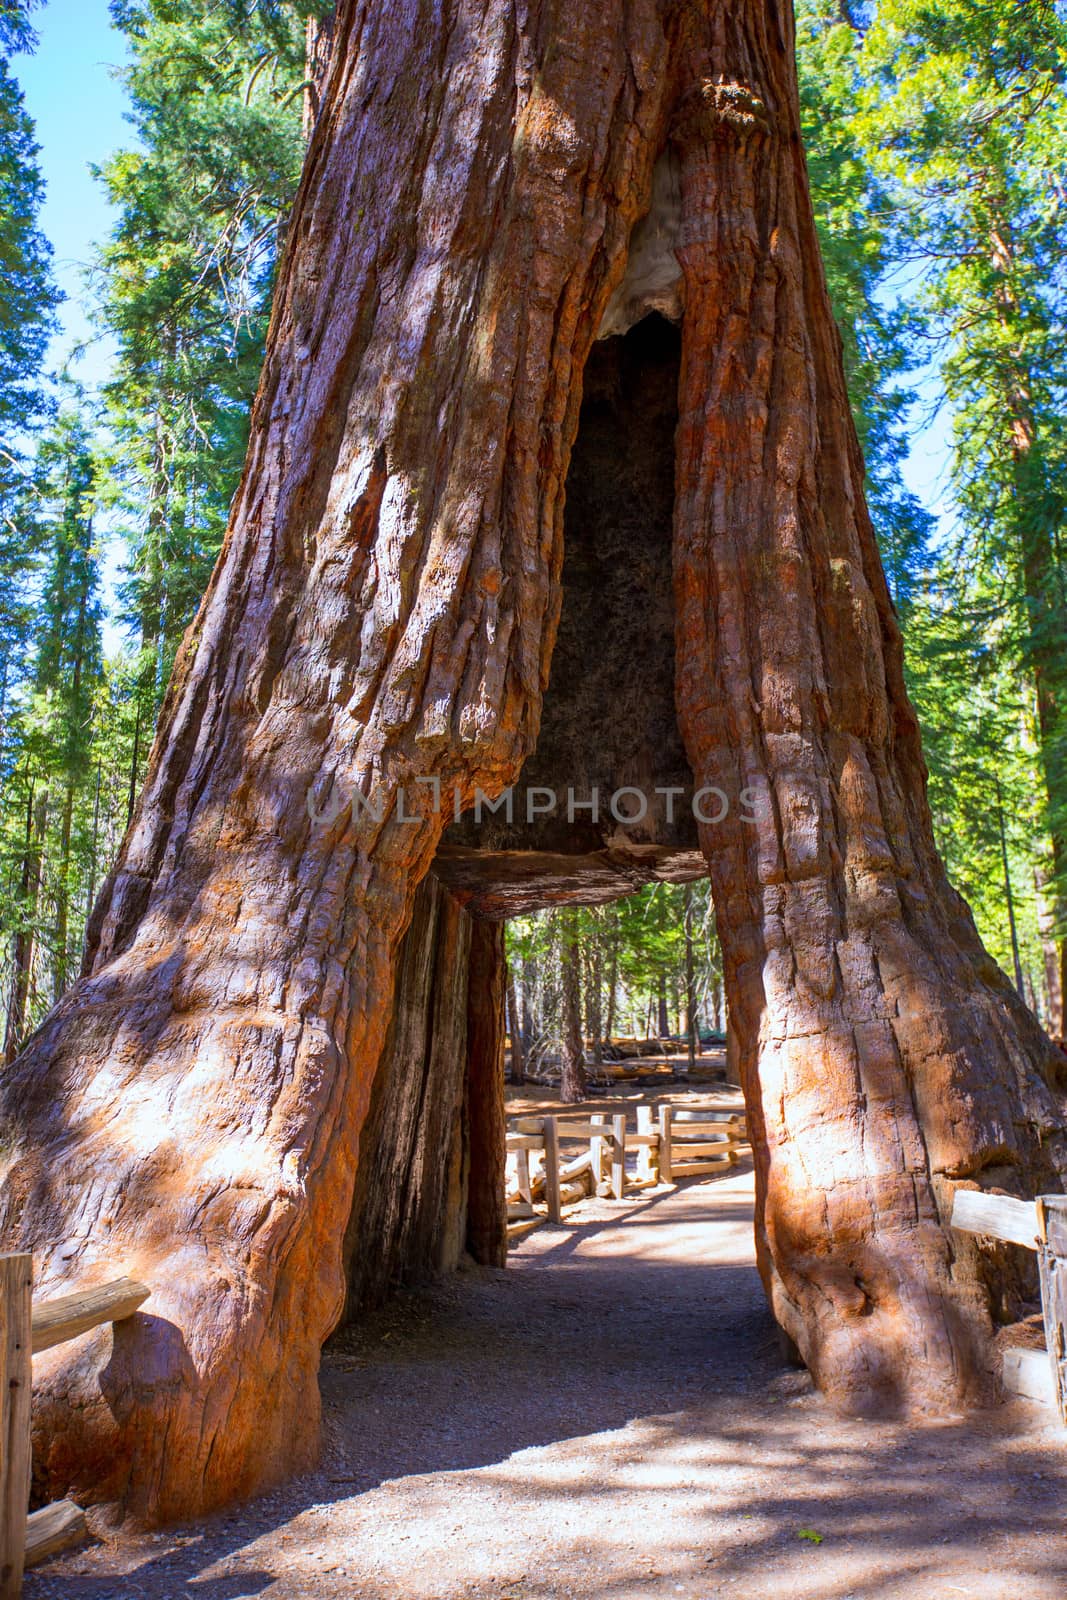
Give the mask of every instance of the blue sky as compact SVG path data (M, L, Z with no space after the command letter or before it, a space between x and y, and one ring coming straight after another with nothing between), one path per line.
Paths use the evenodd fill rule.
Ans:
M124 119L127 98L114 70L125 58L125 38L110 26L107 0L51 0L33 17L40 42L34 55L17 57L14 64L41 150L40 163L47 190L40 225L53 246L55 275L66 298L59 310L60 328L49 349L49 367L59 369L77 344L86 346L71 370L86 386L95 387L107 378L113 355L112 341L91 328L85 272L96 244L107 237L113 214L89 167L104 163L114 151L133 142L133 129ZM103 578L108 615L104 628L104 648L110 655L121 650L126 632L113 621L114 599L124 559L123 543L105 525L98 528L103 558Z
M60 311L62 331L52 346L51 365L61 363L74 343L92 337L86 311L85 268L91 257L92 245L107 235L111 215L101 188L90 174L90 163L102 164L116 149L133 141L133 129L124 120L125 94L112 72L125 58L124 38L110 26L107 0L50 0L33 18L41 41L34 56L19 56L13 64L35 124L47 194L40 225L54 247L57 279L67 299ZM94 384L105 378L111 354L105 342L97 340L74 369L83 382Z

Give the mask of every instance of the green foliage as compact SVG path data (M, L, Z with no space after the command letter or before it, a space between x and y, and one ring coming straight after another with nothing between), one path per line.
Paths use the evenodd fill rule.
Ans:
M31 615L31 589L40 539L34 516L34 486L30 456L33 435L47 409L41 369L59 297L51 275L51 250L37 223L44 193L33 126L24 108L23 97L7 60L0 54L0 710L25 667ZM26 18L27 6L7 4L0 7L0 49L28 48L34 40Z
M40 450L36 482L44 568L34 613L33 667L13 698L4 732L3 760L6 779L0 799L0 871L5 925L14 933L7 986L10 1032L18 1039L63 990L78 959L88 902L77 895L82 865L92 850L88 796L96 709L102 677L100 570L93 525L96 503L92 426L82 394L72 388Z
M0 53L5 54L31 50L36 46L37 38L30 22L30 13L38 8L44 0L0 0Z
M111 473L128 529L129 575L123 593L127 620L138 636L153 712L159 702L178 642L195 611L218 551L246 449L250 408L260 369L275 266L303 160L300 108L307 14L322 5L147 1L112 5L113 16L130 38L133 59L125 77L141 148L119 152L100 174L120 217L100 266L103 320L119 342L118 370L107 391L113 444Z
M981 909L999 850L967 809L973 770L956 736L962 726L976 730L970 747L1011 792L1009 814L1026 819L1030 844L1015 847L1023 900L1031 898L1034 873L1058 880L1058 938L1067 934L1067 553L1063 539L1067 497L1067 271L1067 25L1051 0L1011 6L1000 0L891 0L878 6L861 52L867 81L855 125L898 215L903 254L913 263L924 314L938 343L940 381L953 418L952 478L961 536L921 630L909 637L911 673L922 713L934 788L942 794L940 837L950 861L971 853L970 886L987 939L992 930ZM976 728L976 702L986 707Z
M306 18L325 4L147 0L111 8L132 49L126 80L139 146L117 154L99 175L119 216L94 272L101 322L117 342L116 374L106 390L104 418L70 385L33 463L15 459L0 529L0 697L5 714L0 741L0 924L5 936L2 984L8 1055L77 971L87 915L129 821L175 649L197 606L217 553L244 456L251 402L258 379L276 261L302 164L301 104ZM0 266L0 419L5 437L26 435L42 413L41 363L56 301L47 274L49 249L35 228L41 190L31 129L4 66L0 65ZM120 598L133 645L110 662L103 661L100 556L96 530L105 521L126 548L128 566ZM27 6L0 8L0 43L28 43Z
M862 142L856 115L863 89L861 41L837 0L798 0L796 11L801 112L813 202L830 297L841 338L851 405L867 469L867 496L894 601L904 614L927 563L933 519L900 481L900 465L907 453L908 414L915 396L902 380L915 361L916 321L909 306L888 301L884 284L899 256L901 243L898 216Z
M513 918L506 924L508 959L527 1023L534 1062L559 1054L563 1021L560 965L564 942L577 941L584 954L583 988L587 1037L652 1037L683 1034L686 1026L686 889L656 884L610 905L584 908L566 907ZM707 881L690 886L695 1000L701 1034L717 1031L724 1023L721 955Z
M53 311L60 298L51 278L51 250L38 225L38 215L44 196L33 126L24 108L23 96L7 62L0 57L0 436L9 446L32 425L42 406L40 371L46 346L54 326Z
M1061 870L1061 906L1067 905L1067 596L1063 524L1067 503L1064 20L1050 0L882 0L876 5L797 0L801 107L815 211L874 519L905 637L909 683L924 729L936 831L948 864L997 960L1013 970L1008 883L1025 979L1040 1000L1043 949L1034 874ZM0 0L0 915L10 1047L72 976L88 909L129 819L175 648L194 614L216 556L243 461L278 256L301 168L306 18L330 14L330 0L115 0L111 13L131 46L126 78L137 144L113 156L100 175L118 218L93 274L101 322L118 347L103 418L72 388L50 412L40 372L57 299L37 219L42 195L34 135L5 55L32 46L32 3ZM687 951L685 891L659 886L619 904L518 919L508 929L512 963L542 1054L558 1049L563 940L581 940L588 1032L641 1033L682 1025ZM952 483L959 523L948 545L900 478L920 373L931 372L953 418ZM706 884L691 891L692 958L702 1028L722 1023L722 966ZM120 605L132 642L115 660L103 661L99 529L106 521L127 551Z

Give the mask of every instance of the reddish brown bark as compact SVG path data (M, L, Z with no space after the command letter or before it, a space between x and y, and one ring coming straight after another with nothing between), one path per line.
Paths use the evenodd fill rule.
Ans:
M680 714L696 778L726 790L732 815L706 842L758 1164L760 1264L776 1314L824 1388L845 1403L942 1406L986 1390L987 1301L974 1255L950 1239L946 1228L954 1181L976 1179L1025 1191L1062 1182L1062 1121L1044 1080L1053 1069L1049 1044L979 943L968 910L948 886L933 844L917 725L903 686L900 639L862 494L862 466L848 413L840 352L821 275L797 124L796 90L783 14L751 6L715 9L711 32L685 55L691 77L675 127L682 163L685 311L676 529ZM741 821L743 790L753 799L757 823Z
M470 972L474 923L431 873L419 886L410 922L397 955L395 1000L385 1043L374 1077L369 1109L360 1130L355 1189L344 1248L347 1285L346 1320L383 1301L397 1286L414 1284L457 1265L467 1232L467 1190L471 1170L468 1095Z
M704 845L711 867L758 1162L760 1261L776 1311L833 1397L944 1403L974 1389L988 1317L977 1252L954 1253L942 1224L956 1178L1029 1188L1048 1182L1062 1128L1041 1078L1048 1047L979 946L966 910L947 887L932 845L917 730L903 691L898 636L862 499L861 474L807 201L786 10L775 0L666 6L647 0L516 10L505 0L455 0L436 9L343 0L326 91L287 245L244 478L219 566L175 671L138 814L94 915L86 971L1 1083L4 1239L35 1249L42 1290L128 1271L153 1286L145 1315L42 1358L36 1415L41 1472L52 1495L67 1489L153 1519L198 1512L310 1462L317 1444L317 1355L344 1302L342 1248L363 1126L391 1011L396 952L445 818L411 827L388 803L405 784L408 810L431 806L422 776L492 792L515 777L534 741L559 607L563 492L586 359L669 138L681 164L685 300L675 526L679 710L694 773L727 789L734 810ZM757 790L759 824L740 820L743 788Z

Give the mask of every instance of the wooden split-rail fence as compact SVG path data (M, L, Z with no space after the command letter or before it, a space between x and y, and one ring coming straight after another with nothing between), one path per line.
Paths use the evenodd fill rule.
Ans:
M682 1108L663 1101L636 1105L636 1132L629 1132L626 1113L565 1113L513 1118L509 1122L506 1144L509 1162L508 1222L520 1224L536 1217L535 1200L543 1200L549 1221L560 1223L564 1207L596 1192L622 1200L628 1189L649 1187L657 1183L672 1183L683 1177L711 1175L735 1164L740 1150L747 1147L744 1114L735 1105L716 1102ZM571 1160L561 1158L561 1144L579 1141L587 1147ZM627 1173L627 1153L637 1152L636 1175Z
M122 1321L137 1311L151 1293L146 1286L126 1278L90 1289L35 1304L32 1298L32 1257L28 1254L0 1255L0 1600L16 1600L21 1593L23 1572L86 1536L84 1512L70 1501L61 1501L29 1514L31 1470L32 1357L103 1324Z
M1067 1425L1067 1196L1050 1195L1027 1201L981 1191L960 1189L954 1196L952 1226L957 1230L1024 1247L1037 1252L1046 1350L1010 1346L1001 1352L1002 1381L1005 1391L1053 1406Z

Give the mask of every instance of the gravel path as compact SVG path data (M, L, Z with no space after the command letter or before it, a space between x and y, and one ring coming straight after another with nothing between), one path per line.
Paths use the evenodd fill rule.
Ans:
M152 1600L325 1600L674 1600L958 1600L1062 1600L1067 1591L1064 1438L1027 1405L931 1427L840 1420L825 1409L804 1375L783 1367L752 1260L750 1173L739 1169L731 1177L582 1207L579 1226L540 1229L519 1247L507 1272L470 1271L428 1294L405 1296L373 1323L330 1348L322 1372L329 1435L321 1472L232 1515L155 1537L105 1542L28 1576L25 1600L87 1600L144 1595Z

